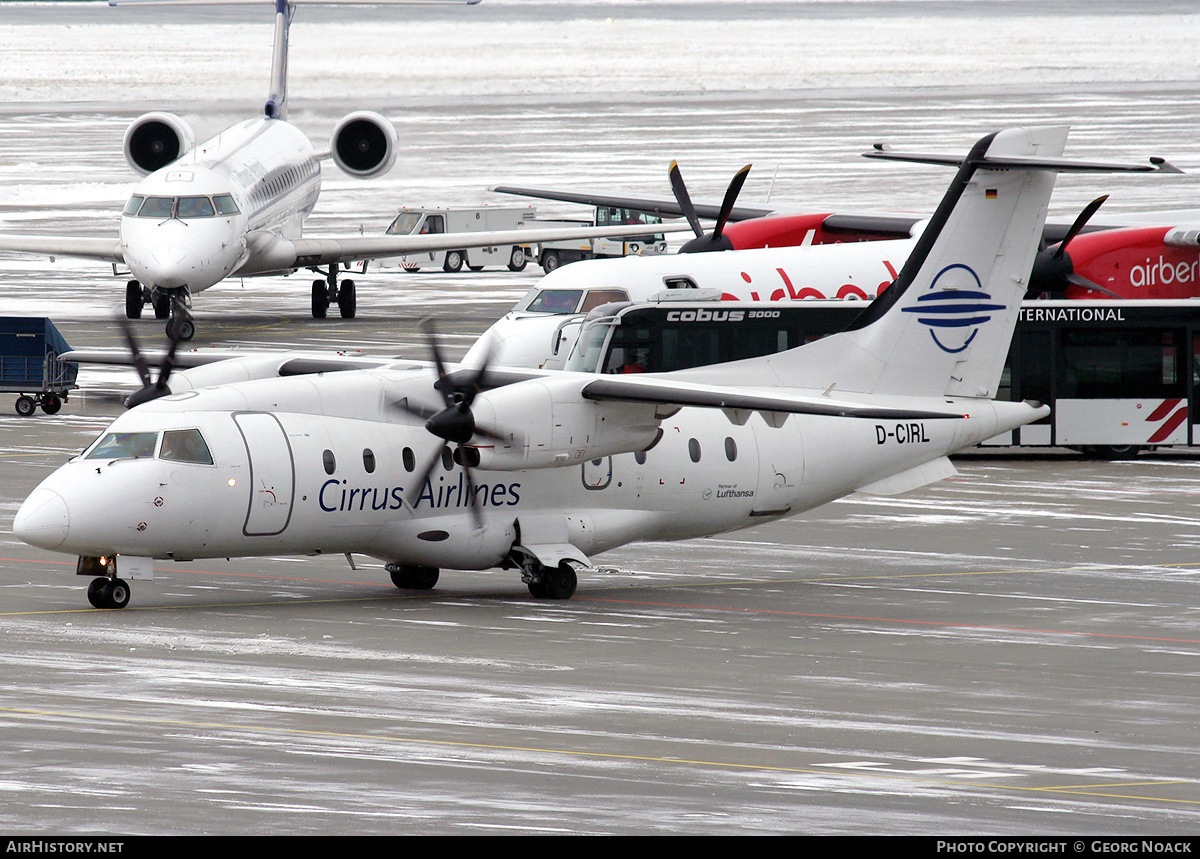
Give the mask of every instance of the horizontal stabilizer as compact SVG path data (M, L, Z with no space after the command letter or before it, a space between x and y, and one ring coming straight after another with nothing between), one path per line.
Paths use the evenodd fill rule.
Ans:
M901 494L944 479L956 476L958 471L946 456L924 463L892 476L858 488L856 491L864 494L888 496Z

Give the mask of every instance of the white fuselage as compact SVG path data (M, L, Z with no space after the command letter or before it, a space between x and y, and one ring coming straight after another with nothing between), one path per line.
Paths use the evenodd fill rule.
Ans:
M542 278L516 306L489 329L463 361L477 366L490 354L493 362L510 366L562 368L580 328L568 321L570 316L585 313L600 302L618 300L644 302L665 294L685 301L701 296L725 300L774 302L829 298L854 300L873 299L894 280L916 239L881 241L582 261L561 267Z
M891 421L793 415L777 427L756 413L739 426L718 410L685 408L662 422L663 438L644 454L624 453L580 462L568 443L563 449L577 464L540 468L473 470L483 526L476 528L463 468L437 466L425 486L413 485L443 443L392 404L402 399L436 405L429 369L400 367L259 380L177 394L134 409L113 422L104 437L142 438L141 455L99 455L96 445L45 479L20 509L13 526L17 537L43 548L83 556L124 555L181 559L284 554L361 553L400 563L480 570L501 564L518 537L536 543L539 528L555 532L588 555L638 540L688 538L732 530L812 508L972 444L1031 418L1029 406L972 399L864 397L862 401L970 415L967 419ZM200 433L212 462L167 453L167 431Z
M240 122L194 148L169 165L148 175L134 190L132 199L142 201L136 208L132 202L121 219L120 242L124 258L135 278L151 289L201 291L234 274L257 274L272 270L274 265L263 262L262 250L277 238L298 238L304 218L311 212L319 195L321 178L320 157L305 134L284 120L261 117ZM221 207L221 197L232 198L234 207ZM217 201L214 211L201 201Z

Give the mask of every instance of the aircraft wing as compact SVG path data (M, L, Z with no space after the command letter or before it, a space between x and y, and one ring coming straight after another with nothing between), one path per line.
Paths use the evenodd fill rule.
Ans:
M0 238L0 251L7 251L40 255L78 257L114 263L123 264L124 260L119 241L114 238L107 238L2 234Z
M584 398L600 401L606 400L695 407L717 408L733 411L750 411L862 418L880 420L910 420L961 419L965 417L962 413L940 412L891 408L837 400L826 397L803 397L780 392L691 384L647 377L624 376L602 378L585 384L580 391Z
M672 198L647 198L545 189L526 188L514 186L500 185L487 189L493 192L582 204L590 206L605 206L630 209L666 217L680 217L684 214L677 201ZM730 222L766 216L778 210L770 207L735 206L729 217ZM696 203L695 208L699 217L716 220L720 211L720 204L704 204Z
M359 261L433 251L592 238L617 238L625 236L645 236L648 232L661 233L691 231L687 224L641 224L597 227L525 229L398 236L394 235L356 236L341 238L304 238L289 240L273 237L276 246L268 249L268 256L275 257L286 250L284 244L291 244L294 260L274 268L293 268Z

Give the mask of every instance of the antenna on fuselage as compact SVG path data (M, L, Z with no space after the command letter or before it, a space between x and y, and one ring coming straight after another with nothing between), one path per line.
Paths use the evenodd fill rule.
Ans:
M287 0L276 0L276 16L272 58L271 91L264 108L265 117L286 120L287 69L288 59L288 40L289 28L294 11L292 4Z

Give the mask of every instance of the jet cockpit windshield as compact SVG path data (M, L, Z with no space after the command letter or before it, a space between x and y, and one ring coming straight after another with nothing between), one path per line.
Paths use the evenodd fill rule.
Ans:
M125 216L160 219L192 219L234 215L239 213L238 207L230 193L211 196L193 195L177 197L148 196L133 194L128 202L123 212Z

